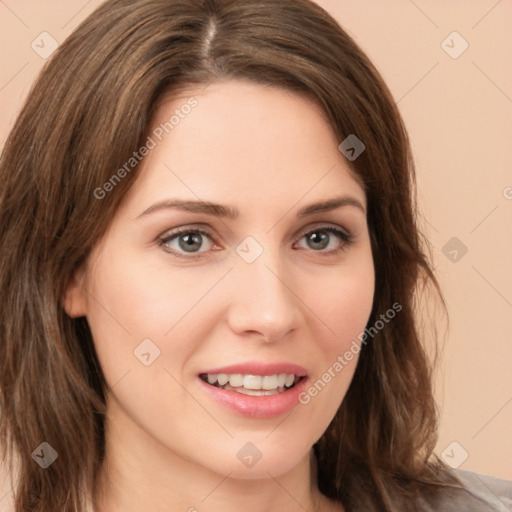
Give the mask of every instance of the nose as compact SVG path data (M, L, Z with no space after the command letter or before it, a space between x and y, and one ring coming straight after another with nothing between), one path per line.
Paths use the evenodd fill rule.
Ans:
M300 326L303 320L300 307L302 303L298 296L294 293L295 282L276 260L271 261L266 258L261 257L249 264L241 260L234 270L233 281L234 285L228 315L228 323L233 332L240 336L268 342L276 342L283 339Z

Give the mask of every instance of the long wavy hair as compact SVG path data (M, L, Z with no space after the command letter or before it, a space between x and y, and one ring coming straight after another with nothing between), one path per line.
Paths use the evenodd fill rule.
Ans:
M242 79L291 90L320 105L340 143L353 133L365 144L365 151L349 165L365 188L368 206L367 216L376 275L375 294L369 327L396 301L403 310L362 349L353 381L332 423L314 446L319 490L343 504L346 510L385 511L410 510L419 489L448 481L448 473L433 453L437 435L437 414L433 397L431 364L421 340L417 312L418 290L428 285L442 296L432 269L430 249L419 228L415 193L415 173L407 134L394 100L375 67L348 34L318 4L305 0L109 0L88 17L55 52L39 76L7 140L0 163L0 289L3 297L0 312L0 435L4 460L15 480L14 493L16 511L84 512L105 452L104 426L106 386L86 318L71 319L60 304L67 284L99 240L137 174L136 167L100 200L97 192L144 142L159 99L191 85L208 84L217 79ZM45 440L59 453L58 461L43 471L30 455Z

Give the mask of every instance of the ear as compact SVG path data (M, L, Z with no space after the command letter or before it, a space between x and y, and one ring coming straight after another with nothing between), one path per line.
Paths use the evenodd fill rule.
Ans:
M87 293L85 287L85 272L83 267L75 272L68 282L61 301L62 305L66 312L70 317L75 318L86 316L87 312Z

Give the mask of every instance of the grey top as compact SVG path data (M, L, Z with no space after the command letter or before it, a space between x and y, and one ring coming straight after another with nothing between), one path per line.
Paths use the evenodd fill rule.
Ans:
M512 512L512 481L464 470L454 470L453 472L461 482L462 486L460 490L447 489L440 492L434 497L423 501L421 512Z

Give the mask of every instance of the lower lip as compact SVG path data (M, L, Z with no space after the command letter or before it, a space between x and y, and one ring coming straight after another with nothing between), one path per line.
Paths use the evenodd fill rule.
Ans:
M299 396L306 386L307 378L302 378L293 388L278 394L267 396L251 396L220 388L211 385L199 378L201 384L205 390L214 400L237 414L248 417L257 418L274 418L287 413L299 404Z

